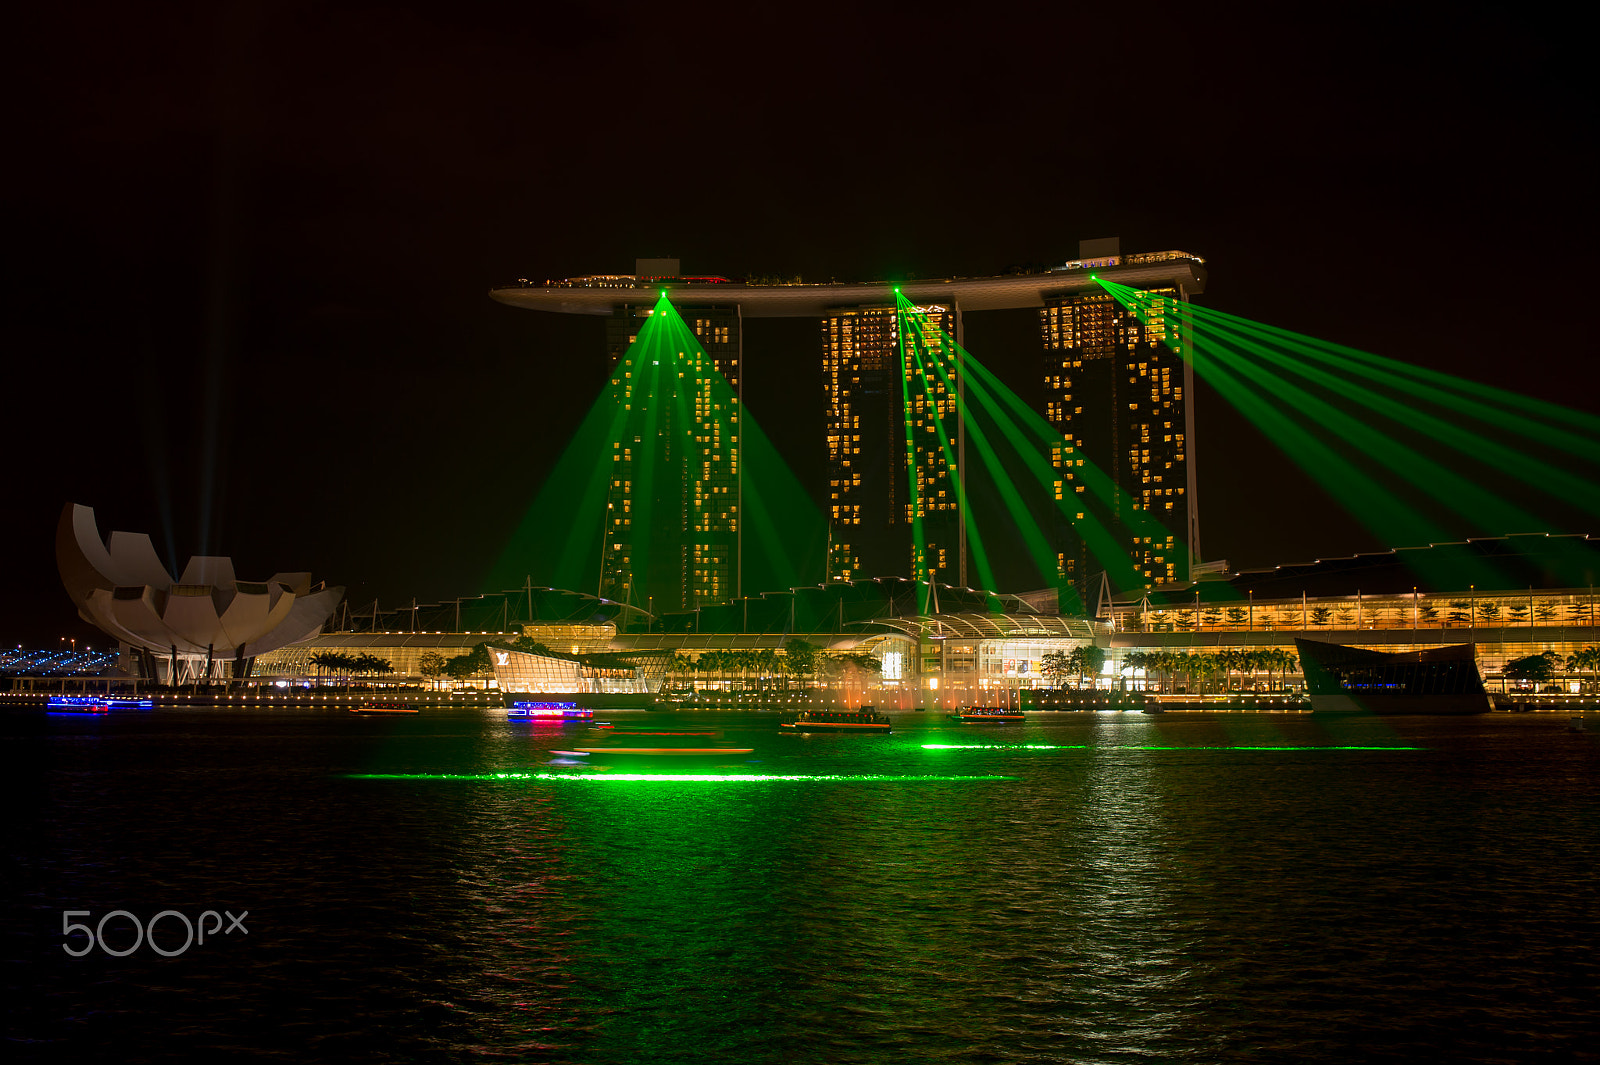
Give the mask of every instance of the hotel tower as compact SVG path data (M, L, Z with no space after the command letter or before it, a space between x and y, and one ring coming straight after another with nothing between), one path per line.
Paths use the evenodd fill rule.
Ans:
M919 329L925 351L961 338L965 313L1032 307L1040 315L1045 418L1060 438L1051 448L1054 500L1036 500L1064 517L1050 519L1057 580L1070 583L1091 606L1104 567L1074 529L1074 499L1085 498L1089 463L1115 484L1109 530L1133 563L1136 583L1148 586L1187 580L1200 557L1195 484L1192 369L1184 355L1190 340L1173 321L1142 321L1111 298L1096 277L1185 302L1205 288L1204 260L1183 251L1122 254L1117 240L1083 241L1077 259L1037 273L902 282L900 290L923 314L898 315L887 283L763 283L681 275L678 260L640 260L633 275L598 275L496 286L490 297L519 308L603 316L614 380L627 383L629 349L662 288L699 339L710 365L730 386L720 401L709 389L680 411L657 414L693 423L673 436L694 440L693 453L669 457L674 474L652 488L649 574L639 575L627 524L612 527L600 555L602 594L658 613L690 609L766 590L743 587L742 328L744 318L813 317L821 323L826 484L818 487L830 528L825 581L926 573L936 581L967 585L967 538L956 489L968 447L957 392L964 388L958 369L948 384L915 360L903 329ZM613 523L640 508L628 441L619 441L608 501ZM920 517L927 555L916 559L912 527ZM941 430L958 460L953 467L940 440Z

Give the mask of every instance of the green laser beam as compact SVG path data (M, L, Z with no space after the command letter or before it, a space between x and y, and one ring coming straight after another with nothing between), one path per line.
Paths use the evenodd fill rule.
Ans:
M747 533L745 540L745 585L756 587L790 587L818 579L824 567L823 547L827 536L827 524L809 494L799 482L726 379L713 365L704 347L669 300L656 311L674 351L685 352L685 370L692 375L678 393L701 394L706 410L721 410L727 415L722 424L737 458L732 473L742 474L743 506L733 511ZM692 430L684 443L687 448L695 447Z
M1015 483L983 428L983 422L969 404L963 403L966 427L985 466L1039 571L1041 579L1048 582L1056 578L1058 571L1055 556L1037 526ZM952 388L950 374L940 357L933 360L942 379L946 381L947 394L954 394L960 404L960 394ZM916 313L912 304L903 297L898 297L901 313ZM1011 434L1019 455L1026 461L1027 446ZM940 329L946 347L942 350L955 351L954 342ZM976 361L963 353L963 366L977 366ZM1007 432L1007 424L997 419L1003 432Z
M1490 493L1482 487L1340 409L1249 360L1218 341L1197 337L1196 347L1204 347L1272 396L1291 405L1339 438L1354 443L1360 451L1460 515L1478 522L1491 513L1509 530L1533 530L1540 524L1532 515ZM1239 348L1274 362L1270 353L1260 346L1241 339Z
M1500 469L1594 513L1600 513L1600 494L1594 485L1399 400L1306 362L1304 350L1281 351L1286 344L1247 320L1210 311L1102 280L1101 286L1143 318L1177 315L1189 324L1193 364L1233 403L1270 433L1271 437L1346 507L1382 537L1412 537L1429 542L1449 538L1396 496L1375 497L1370 487L1345 476L1353 467L1329 469L1325 457L1334 446L1322 441L1323 453L1306 444L1314 436L1301 420L1326 433L1364 461L1386 469L1438 503L1490 534L1536 530L1542 523L1536 515L1490 491L1478 480L1430 458L1389 432L1377 430L1362 416L1379 413L1407 433L1450 446L1474 462ZM1431 579L1443 583L1505 583L1492 561L1458 552L1448 559L1434 554L1417 561ZM1339 408L1266 368L1270 364L1357 406L1357 415ZM1294 414L1297 430L1287 434L1256 416L1270 403L1281 404ZM1555 548L1574 575L1584 567L1576 549L1563 542ZM1255 395L1218 372L1221 363L1262 389Z
M522 781L545 783L588 782L683 782L706 783L827 782L978 782L1015 781L1016 777L988 774L968 775L886 774L649 774L502 772L498 773L455 774L444 773L424 774L380 773L347 774L346 779L509 782Z
M941 329L942 349L960 355L959 367L967 371L967 391L978 404L963 403L969 431L978 447L979 455L1024 534L1024 539L1046 579L1060 575L1059 564L1041 536L1027 536L1034 522L1001 458L982 429L985 419L995 426L1034 481L1052 498L1058 474L1039 448L1062 448L1065 442L1058 432L967 350ZM1120 586L1129 587L1144 583L1142 577L1134 567L1126 549L1082 499L1055 499L1057 508L1085 542L1090 551ZM1116 487L1114 480L1087 461L1081 472L1097 496L1113 513L1126 513L1128 524L1144 535L1170 536L1170 531L1128 496ZM1083 609L1072 588L1073 609Z
M1237 316L1211 308L1190 306L1197 319L1212 320L1251 330L1370 379L1428 398L1457 410L1585 456L1593 455L1594 441L1553 429L1548 423L1556 420L1593 434L1600 433L1600 418L1574 409L1452 375ZM1527 411L1543 420L1527 419L1504 410L1508 406ZM1470 394L1493 401L1487 405L1464 398ZM1434 382L1439 388L1420 385L1420 381Z
M1053 489L1056 474L1042 454L1033 462L1037 449L1025 443L1025 433L1047 448L1068 446L1059 432L980 362L963 349L964 362L970 360L972 372L968 379L983 406L1004 427L1009 426L1008 437L1020 453L1025 449L1030 471L1043 486ZM1081 473L1093 496L1110 514L1118 516L1144 535L1166 535L1169 531L1149 512L1145 510L1106 473L1086 458ZM1074 518L1070 500L1062 499L1059 507L1090 544L1091 550L1102 564L1107 563L1103 553L1113 558L1126 554L1103 522L1089 512L1083 521ZM1128 572L1140 583L1129 561Z
M921 748L930 750L1183 750L1274 751L1346 751L1353 750L1376 751L1421 751L1427 748L1408 746L1320 745L1155 745L1121 744L1045 745L997 745L993 744L965 745L923 744Z
M896 330L900 348L898 355L898 375L900 380L905 434L906 462L913 545L911 577L917 588L919 614L928 615L931 596L931 580L928 572L926 542L923 521L923 504L912 422L912 412L908 382L910 361L906 352L908 327L905 312L897 307ZM922 590L925 582L929 584L927 591Z
M1441 529L1278 408L1266 396L1251 387L1204 348L1196 346L1181 354L1224 396L1290 454L1301 467L1376 534L1392 543L1429 543L1448 539ZM1105 290L1136 314L1141 311L1137 290L1099 279ZM1485 584L1491 581L1489 570L1478 563Z
M1345 396L1410 429L1421 432L1471 458L1516 477L1562 499L1578 504L1592 514L1600 514L1600 485L1511 448L1376 391L1339 378L1293 356L1249 340L1233 329L1211 326L1207 330L1314 383ZM1507 529L1538 527L1538 519L1473 485L1460 476L1446 471L1458 498L1477 497L1472 509L1503 513ZM1590 455L1597 449L1592 444Z
M502 586L529 574L554 586L589 590L642 607L677 610L681 596L687 608L733 599L739 585L737 567L760 586L794 586L808 569L821 570L826 527L812 500L753 421L747 418L728 380L665 295L639 317L638 330L555 468L540 488L493 572ZM745 529L743 559L738 555L739 530ZM737 491L742 476L747 491Z
M1592 459L1600 448L1600 441L1584 438L1486 405L1457 399L1435 389L1414 386L1403 378L1300 341L1300 336L1221 312L1185 305L1183 314L1200 334L1219 336L1301 376L1384 415L1411 430L1420 431L1479 462L1508 473L1594 513L1600 513L1600 485L1409 404L1307 364L1306 357L1446 407ZM1153 305L1169 310L1174 300L1128 289L1129 296L1144 308ZM1540 408L1553 406L1534 401Z
M983 588L994 588L996 584L978 524L971 508L955 452L944 426L942 416L932 417L947 469L953 474L950 478L961 518L966 524L969 544L978 573L980 583ZM919 330L915 353L918 369L918 376L923 386L925 397L930 407L936 410L937 401L928 378L923 352L927 350L926 339ZM952 402L960 406L959 392L956 384L946 372L938 353L929 351L926 363L931 363Z

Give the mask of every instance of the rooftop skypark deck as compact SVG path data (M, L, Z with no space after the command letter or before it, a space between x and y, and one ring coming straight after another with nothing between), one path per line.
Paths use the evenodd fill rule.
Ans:
M491 298L511 306L559 313L609 315L616 305L652 300L666 289L674 302L685 304L738 304L744 317L822 317L833 308L891 302L894 288L914 303L957 304L963 312L1043 307L1048 297L1101 292L1096 276L1138 289L1171 284L1189 295L1203 292L1207 275L1202 258L1179 250L1073 260L1044 273L972 278L917 279L900 282L806 283L757 283L713 277L653 277L629 275L596 275L541 282L522 280L490 289Z

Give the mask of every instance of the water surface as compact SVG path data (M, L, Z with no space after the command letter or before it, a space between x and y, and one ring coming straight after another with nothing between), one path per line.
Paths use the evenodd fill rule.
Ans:
M63 1060L165 1061L194 1056L294 1061L775 1062L1570 1061L1599 1046L1596 858L1600 856L1600 755L1593 735L1567 734L1564 716L1496 715L1470 719L1373 719L1279 715L1037 714L1024 726L955 726L932 714L897 713L891 736L778 736L775 714L674 714L671 721L716 725L753 756L650 772L801 777L784 781L545 780L541 773L606 775L548 763L583 731L507 722L486 711L428 711L408 719L368 719L341 712L191 709L86 719L14 713L0 719L9 756L7 1002L10 1046L26 1055ZM248 910L247 928L164 959L146 946L123 958L64 955L61 912ZM601 712L618 723L660 722L667 716Z

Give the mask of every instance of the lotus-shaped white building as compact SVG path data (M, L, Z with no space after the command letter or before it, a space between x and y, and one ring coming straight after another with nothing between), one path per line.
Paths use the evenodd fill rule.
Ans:
M61 577L81 616L138 656L145 676L172 684L210 677L214 661L232 659L234 676L247 675L251 659L318 633L342 597L344 588L327 588L312 593L309 573L279 573L262 582L237 581L230 557L193 556L176 582L159 560L148 534L117 531L102 542L92 508L68 503L61 514L57 536L57 559Z

